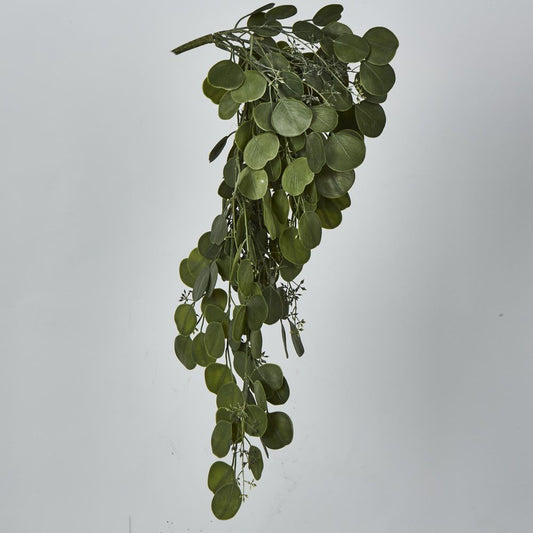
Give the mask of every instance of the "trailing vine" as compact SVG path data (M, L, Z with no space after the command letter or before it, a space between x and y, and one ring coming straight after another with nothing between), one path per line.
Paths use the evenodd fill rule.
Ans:
M305 324L298 311L298 302L304 290L303 282L295 282L313 249L321 243L322 230L335 228L342 222L342 211L351 205L349 191L355 181L355 169L365 158L364 137L378 137L385 125L385 114L381 106L395 82L395 73L390 65L399 43L392 31L382 27L371 28L361 37L340 21L343 6L335 4L325 6L310 19L286 25L284 21L298 12L293 5L274 6L271 2L240 19L234 28L207 35L172 50L178 54L210 42L229 53L229 58L212 65L203 84L203 93L218 106L218 116L225 121L237 117L237 129L219 141L209 155L209 162L219 157L233 135L218 192L222 200L221 210L189 256L181 261L179 269L182 282L189 288L182 293L174 318L179 333L175 340L175 355L187 369L204 366L206 387L216 396L216 417L211 439L212 452L218 459L208 471L207 484L213 493L212 511L219 520L233 518L250 489L262 477L264 455L290 444L293 438L293 425L289 415L277 408L289 399L290 388L280 366L271 362L263 346L262 327L279 323L284 351L288 358L288 335L298 357L305 352L300 334Z

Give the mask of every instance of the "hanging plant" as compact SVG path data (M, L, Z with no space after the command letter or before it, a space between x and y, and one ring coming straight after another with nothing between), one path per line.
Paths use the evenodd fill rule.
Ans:
M297 310L304 286L295 280L321 241L322 229L333 229L342 222L342 211L351 205L349 191L355 180L354 170L365 158L364 137L378 137L386 124L382 105L396 80L390 63L399 44L396 36L386 28L374 27L360 37L339 20L344 7L337 4L324 6L311 18L287 26L285 20L298 12L293 5L276 6L271 2L240 19L233 29L207 35L172 50L177 54L211 42L229 53L229 58L212 65L203 84L203 93L217 105L220 119L237 119L237 129L220 140L208 155L211 162L221 154L233 134L218 192L222 199L222 209L179 268L181 280L189 289L184 291L174 316L178 332L174 350L180 362L188 369L204 367L206 388L216 396L216 417L211 439L212 453L219 459L212 464L207 477L208 488L213 492L212 511L221 520L234 517L248 491L262 475L265 455L292 443L294 427L289 416L278 408L289 400L290 388L280 366L271 362L263 346L262 326L279 324L284 352L288 358L287 336L299 357L305 352L300 335L304 324Z

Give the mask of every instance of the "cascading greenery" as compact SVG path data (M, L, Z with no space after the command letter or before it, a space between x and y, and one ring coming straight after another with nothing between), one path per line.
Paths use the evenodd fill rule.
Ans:
M172 50L177 54L211 42L231 55L211 67L203 84L203 93L217 105L220 119L228 120L237 117L237 129L219 141L209 155L210 162L220 155L233 134L218 193L222 198L222 208L189 256L180 262L180 278L191 290L184 290L175 313L176 327L175 354L186 368L204 367L206 387L216 396L216 420L210 443L215 456L221 459L230 454L231 461L216 460L209 470L207 484L213 495L212 510L217 519L230 519L237 513L249 487L262 477L263 451L251 439L258 438L265 454L288 445L293 439L293 423L287 414L277 408L289 399L289 385L279 365L270 362L263 348L262 326L280 323L284 352L288 355L286 328L298 357L305 353L300 336L304 321L299 318L297 303L305 287L294 281L321 241L322 229L333 229L342 222L342 211L351 205L349 191L355 180L354 170L365 158L364 137L378 137L385 125L385 114L381 106L395 82L395 72L389 64L396 52L399 41L389 29L374 26L361 37L340 21L343 6L336 4L324 6L312 18L285 25L284 21L298 12L293 5L274 6L273 2L240 19L235 28L205 36ZM227 290L216 286L221 279Z

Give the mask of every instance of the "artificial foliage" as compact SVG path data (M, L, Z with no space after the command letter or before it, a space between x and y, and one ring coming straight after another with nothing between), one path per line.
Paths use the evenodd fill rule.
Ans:
M210 68L203 83L203 92L218 108L218 116L224 120L237 120L236 129L218 142L208 156L211 162L228 149L218 193L223 203L209 230L201 235L197 245L179 265L180 280L189 288L183 292L174 316L178 332L175 342L175 354L186 369L203 368L206 387L214 396L216 411L210 447L217 458L208 470L207 484L213 495L211 508L218 520L233 518L250 489L261 478L268 451L281 449L293 441L293 422L280 407L289 400L290 388L280 366L273 362L263 345L262 328L279 324L283 349L288 358L291 345L298 357L305 353L301 337L304 323L298 312L298 302L305 288L297 278L321 240L323 230L336 228L342 221L342 211L351 205L349 192L355 181L355 170L365 159L365 137L378 137L386 124L382 105L395 82L395 72L390 65L399 44L395 34L383 27L373 27L361 36L339 20L344 7L337 4L324 6L310 19L287 23L297 12L296 6L268 4L241 18L233 29L207 35L172 50L177 54L211 42L230 55Z

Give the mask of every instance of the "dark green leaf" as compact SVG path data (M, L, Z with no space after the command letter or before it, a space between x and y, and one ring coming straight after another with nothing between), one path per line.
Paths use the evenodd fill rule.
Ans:
M246 414L245 423L245 430L250 436L261 437L266 430L267 426L267 417L265 411L260 407L256 405L248 405L245 410Z
M237 280L239 287L245 294L249 295L251 294L252 286L255 280L253 265L250 259L243 259L239 264L237 272Z
M269 20L277 19L278 20L289 18L293 16L297 13L297 8L292 5L282 5L273 8L266 13L266 19Z
M321 222L319 217L315 212L307 211L302 214L299 220L298 232L302 243L306 248L310 249L314 248L320 244L322 231Z
M222 324L217 322L211 322L206 329L204 341L206 351L209 356L215 359L223 355L225 347L225 336Z
M319 43L323 35L321 29L307 21L299 21L294 24L292 29L294 34L301 39L302 39L311 43Z
M296 265L302 265L309 261L311 253L309 249L304 246L298 234L298 230L293 227L288 227L282 234L279 240L279 244L282 254L287 260Z
M329 132L334 130L338 122L338 114L334 107L327 104L319 104L321 105L316 105L311 108L313 116L310 126L311 129L316 132Z
M210 239L212 243L219 245L223 243L228 231L226 217L223 215L218 215L214 220L211 227Z
M346 194L352 186L355 180L355 172L352 170L341 172L334 171L326 166L316 177L315 181L316 187L320 195L326 198L339 198Z
M218 288L214 290L212 295L208 297L207 296L202 299L201 306L202 312L205 312L206 307L210 304L214 305L218 307L222 310L224 310L227 304L228 295L222 288Z
M191 273L188 267L188 259L186 258L180 262L179 271L181 281L186 285L191 288L194 286L195 278Z
M365 90L374 95L384 95L394 86L395 80L395 74L393 68L389 65L375 65L364 61L361 65L359 76L361 84Z
M301 339L299 331L297 327L294 323L289 320L291 337L293 344L295 350L298 356L302 356L304 353L304 348Z
M243 397L242 392L239 388L234 382L230 382L225 384L221 386L217 394L217 407L224 407L229 409L237 407L243 403Z
M316 213L320 217L322 226L325 229L332 229L340 225L342 221L342 213L333 200L321 197L319 201L318 206Z
M223 520L231 519L238 511L242 502L242 494L236 483L230 483L223 486L214 494L211 505L212 511L216 518Z
M252 357L257 359L261 357L262 353L262 344L263 342L261 330L252 330L250 334L250 350Z
M192 297L194 301L198 301L205 293L208 287L210 278L210 269L208 265L201 271L196 279L193 289Z
M252 138L247 144L243 154L244 161L251 169L258 170L263 169L267 162L275 158L278 153L279 147L279 138L273 133L262 133L252 137Z
M236 158L229 158L226 163L224 167L223 172L224 181L229 187L233 188L237 180L238 174L239 173L238 162Z
M286 332L284 327L282 321L280 321L281 329L282 342L283 342L284 349L286 356L287 360L289 357L289 355L287 347L287 343Z
M219 104L218 114L220 118L224 120L228 120L232 118L237 112L239 108L240 104L236 102L231 96L231 93L227 92L222 98Z
M236 102L241 103L251 102L257 100L262 97L266 90L267 86L267 82L263 75L254 70L248 70L244 72L244 81L240 87L232 91L231 92L231 96Z
M366 40L356 35L345 33L335 38L333 42L334 50L335 54L340 61L347 63L359 62L366 58L370 51L370 47Z
M242 305L237 305L234 309L231 332L231 336L232 340L236 342L240 342L243 334L244 336L246 325L246 306Z
M259 480L261 477L264 465L262 455L260 449L255 446L250 446L248 454L248 466L256 480Z
M248 327L251 331L260 329L263 324L268 316L268 307L266 302L262 295L257 295L257 294L250 297L246 304L246 312Z
M331 133L325 144L326 160L327 164L330 168L339 172L351 170L358 166L363 162L365 155L365 145L361 137L351 130L342 130L335 133Z
M209 260L200 254L200 253L197 247L190 252L188 259L187 265L190 272L192 276L196 279L202 270L209 266L210 262Z
M228 92L224 89L218 88L210 84L208 78L206 77L203 83L202 88L204 95L208 97L212 102L218 105L220 102L221 98Z
M267 363L262 365L255 369L251 377L253 381L258 380L262 383L275 390L280 388L283 383L283 374L281 369L277 364Z
M199 366L206 367L215 361L215 359L208 355L204 343L205 333L201 332L196 335L196 336L192 341L192 348L193 356L195 361Z
M279 92L282 97L300 99L304 92L304 88L303 83L299 76L292 72L286 71L280 73L278 84L278 88Z
M217 461L211 465L208 475L208 488L214 493L220 488L225 485L231 483L235 481L235 473L232 467L228 464L221 461Z
M222 420L217 422L211 437L211 447L214 455L221 458L227 455L230 449L232 442L232 423Z
M320 172L326 161L323 136L317 132L311 132L306 137L305 153L310 170L316 174Z
M210 84L214 87L229 90L236 89L244 82L245 78L244 72L240 66L232 61L228 60L222 60L211 67L207 77Z
M226 144L229 137L230 136L225 136L219 141L217 143L213 148L209 154L208 158L210 162L214 161L220 154L223 150Z
M256 380L253 386L254 394L257 405L261 407L263 410L267 410L267 405L266 394L263 385L260 380Z
M218 257L220 250L221 246L211 242L211 231L202 234L198 242L198 249L201 255L208 259L212 261Z
M290 389L287 381L284 377L282 386L278 389L274 390L266 387L265 391L268 402L274 405L281 405L287 402L289 398L290 394Z
M272 197L272 208L275 215L278 220L281 224L286 224L289 211L289 202L287 197L284 191L280 189L280 190L275 191Z
M238 128L235 134L235 143L240 150L243 151L246 145L252 137L253 129L253 122L250 120L246 120L241 123ZM235 179L238 173L238 168L237 167L235 173ZM235 180L232 185L228 182L229 186L234 186ZM224 174L224 178L226 181L226 177ZM233 160L236 161L236 159Z
M370 29L364 34L364 38L370 45L370 53L367 59L368 62L377 65L387 65L394 57L399 44L397 37L389 29L382 27L375 27Z
M175 340L174 346L175 348L175 353L179 361L189 370L195 369L196 363L193 355L192 348L192 341L189 336L178 335Z
M270 325L275 323L281 318L282 312L282 303L281 298L278 291L272 286L268 286L263 289L263 297L264 297L268 307L268 314L265 323Z
M300 273L302 269L302 265L292 263L285 258L284 259L280 266L280 274L283 279L288 282L293 281Z
M267 429L261 439L265 446L271 449L279 449L291 443L293 438L293 425L289 416L283 412L273 412L267 414L268 422Z
M378 103L370 103L366 101L363 101L356 105L355 106L355 115L358 127L363 134L369 137L378 137L382 132L386 123L386 117L383 109Z
M259 200L264 196L268 188L268 175L264 169L259 170L255 170L246 165L239 174L238 181L238 189L245 197L251 200Z
M263 130L269 132L273 131L271 120L272 113L274 106L273 102L263 102L254 107L253 114L254 120L259 127Z
M315 14L312 20L315 25L320 26L324 26L331 22L339 20L341 18L341 14L344 9L342 5L336 4L331 4L323 7Z

